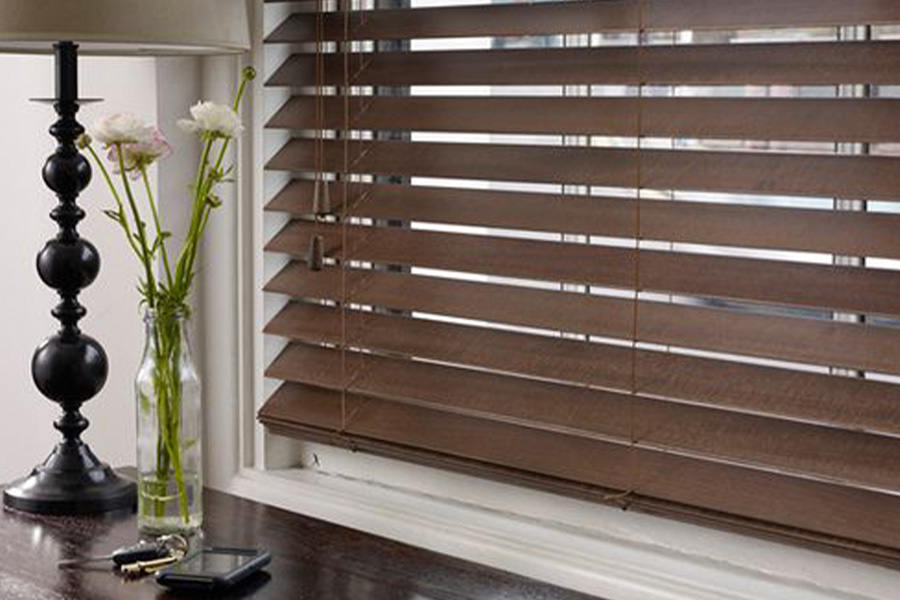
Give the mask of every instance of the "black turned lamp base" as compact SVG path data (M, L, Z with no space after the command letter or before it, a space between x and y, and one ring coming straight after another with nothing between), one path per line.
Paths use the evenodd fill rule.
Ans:
M79 409L101 390L107 379L108 363L105 351L97 341L81 332L78 324L87 312L78 300L79 293L94 281L100 270L100 255L94 246L78 234L77 226L86 214L77 204L77 196L91 181L91 166L79 151L75 141L85 131L75 118L79 109L78 93L77 44L64 41L56 45L56 96L53 107L59 117L49 131L59 144L42 169L44 182L56 194L58 201L50 216L58 225L58 234L44 245L37 258L37 270L43 282L57 291L60 300L51 313L60 323L60 329L37 348L32 358L32 373L34 382L43 395L62 406L63 414L53 425L64 437L45 462L34 469L29 476L12 484L3 492L5 507L32 513L65 515L92 514L134 508L137 500L136 485L119 477L95 456L80 437L89 425Z
M101 463L86 444L61 442L45 462L34 469L30 476L13 483L4 490L3 500L6 507L25 512L54 515L87 515L122 510L134 510L137 500L137 492L135 483L118 476L107 464Z

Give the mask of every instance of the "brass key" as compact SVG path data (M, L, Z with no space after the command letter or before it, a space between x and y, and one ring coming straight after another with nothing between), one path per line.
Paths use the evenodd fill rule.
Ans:
M128 576L141 576L151 574L163 568L178 562L183 558L183 554L179 552L175 552L169 556L153 560L143 561L139 561L129 564L121 566L120 569L121 573Z

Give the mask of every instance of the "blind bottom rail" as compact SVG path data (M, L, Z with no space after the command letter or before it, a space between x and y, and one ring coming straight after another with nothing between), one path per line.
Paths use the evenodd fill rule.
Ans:
M763 511L758 518L699 507L696 502L681 502L626 489L624 485L608 486L508 466L494 462L426 448L415 442L405 443L369 432L355 432L341 416L342 408L346 402L386 404L381 401L295 383L284 383L259 411L258 420L273 434L335 446L354 451L362 451L386 457L577 498L602 504L753 536L777 542L784 542L896 569L900 567L900 550L881 543L870 543L835 534L814 531L810 529L779 524ZM864 490L846 489L817 494L815 488L831 486L809 482L806 499L798 500L797 496L783 501L790 511L805 510L812 514L831 513L832 524L840 520L841 507L834 505L835 500L852 504L861 500L853 496L881 496L884 506L892 505L893 498ZM743 479L745 468L721 464L721 476L715 476L721 493L728 495L735 485L724 485L725 480ZM886 513L868 516L874 531L883 525L883 540L889 540L897 520ZM760 473L759 483L772 482L785 477L775 473ZM388 418L379 427L401 431L404 425ZM773 485L768 491L756 490L778 498L778 485ZM674 469L682 457L671 456ZM746 501L754 503L753 494Z

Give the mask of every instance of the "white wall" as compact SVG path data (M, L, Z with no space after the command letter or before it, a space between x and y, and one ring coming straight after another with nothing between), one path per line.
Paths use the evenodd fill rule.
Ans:
M43 338L55 331L56 322L48 313L56 301L55 293L40 282L34 267L35 255L56 230L48 215L56 200L41 181L40 168L55 146L47 131L55 116L50 107L29 102L28 98L53 96L52 58L46 57L0 56L4 87L0 100L0 123L4 142L0 146L0 203L4 217L0 237L0 270L5 288L0 300L0 482L26 474L48 454L59 437L51 424L59 412L57 406L44 398L32 385L29 365L33 350ZM91 424L84 438L101 458L115 465L134 464L134 404L131 385L142 352L143 332L135 287L139 274L134 258L128 254L121 233L99 211L111 202L97 173L93 183L79 201L89 214L79 230L99 248L104 263L99 278L81 297L90 314L82 323L84 330L104 344L110 360L110 377L103 391L83 409ZM154 59L83 58L81 62L81 96L105 98L105 103L84 107L80 119L86 125L103 112L133 112L153 121L157 116L156 68Z

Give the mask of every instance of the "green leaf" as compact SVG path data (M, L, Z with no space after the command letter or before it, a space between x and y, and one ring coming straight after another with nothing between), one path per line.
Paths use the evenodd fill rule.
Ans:
M139 392L139 403L141 412L145 415L149 415L151 407L149 398L144 392Z
M121 213L117 210L108 209L103 211L103 215L104 214L115 222L121 224L122 220Z

